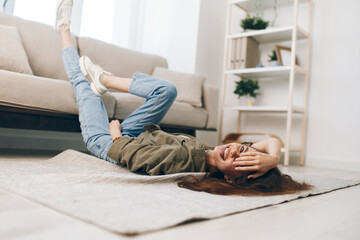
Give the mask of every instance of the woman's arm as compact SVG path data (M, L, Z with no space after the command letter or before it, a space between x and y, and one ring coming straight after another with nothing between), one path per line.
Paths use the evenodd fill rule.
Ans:
M117 120L112 120L109 124L109 130L113 141L121 137L122 137L121 130L121 126L119 121Z
M269 138L269 139L253 144L252 147L258 151L256 152L249 152L241 153L239 158L234 161L235 169L239 171L254 171L254 173L248 176L248 178L256 178L261 176L271 169L276 167L279 161L281 154L281 144L279 140L275 138Z
M278 158L280 158L281 150L281 145L280 141L276 138L269 138L269 139L259 142L253 144L252 147L255 148L255 149L268 154L278 156Z

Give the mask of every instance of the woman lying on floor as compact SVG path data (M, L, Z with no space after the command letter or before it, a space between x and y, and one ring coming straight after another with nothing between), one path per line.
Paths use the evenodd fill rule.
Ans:
M231 195L235 194L244 195L264 195L285 194L310 189L310 185L294 181L287 175L281 174L277 167L280 155L280 144L278 140L273 138L253 144L243 144L233 143L221 146L213 147L190 136L169 134L163 131L155 124L159 124L171 106L177 95L177 91L174 85L170 82L140 73L135 73L131 79L117 77L103 70L100 66L96 65L86 56L79 58L78 53L72 45L70 38L70 27L72 4L72 0L61 0L58 5L55 29L60 33L62 41L64 65L75 92L82 134L86 146L92 154L106 161L128 168L132 172L158 175L185 172L208 172L202 180L195 177L183 179L177 186L197 191L203 191L216 194ZM145 103L137 109L120 124L117 120L109 122L107 113L100 96L104 94L108 88L111 88L145 98Z

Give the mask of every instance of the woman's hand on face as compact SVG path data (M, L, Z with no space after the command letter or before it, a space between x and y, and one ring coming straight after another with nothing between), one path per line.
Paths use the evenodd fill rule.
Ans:
M234 162L233 163L235 167L235 170L240 171L255 171L255 173L248 176L248 179L252 178L256 178L261 176L271 169L276 167L278 163L279 159L279 156L275 155L270 155L265 153L257 152L247 152L245 153L241 153L239 158L236 158Z

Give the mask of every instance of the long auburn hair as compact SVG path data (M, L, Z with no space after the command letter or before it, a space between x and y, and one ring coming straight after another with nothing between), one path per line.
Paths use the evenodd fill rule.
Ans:
M194 176L187 176L177 183L179 187L197 191L201 191L221 195L235 195L258 196L280 195L293 193L311 189L313 186L304 182L300 183L294 180L288 175L282 174L278 168L273 168L263 175L254 179L253 178L249 179L246 177L250 174L245 174L232 180L232 183L227 182L224 178L224 174L222 172L218 171L208 173L201 179Z

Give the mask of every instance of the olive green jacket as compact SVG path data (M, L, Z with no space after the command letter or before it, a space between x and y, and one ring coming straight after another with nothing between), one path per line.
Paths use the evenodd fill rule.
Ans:
M111 146L107 154L111 158L118 162L118 164L129 169L130 171L146 173L152 175L158 175L185 172L205 172L205 150L212 150L213 147L196 139L194 137L182 134L172 134L164 132L155 124L145 125L146 132L144 132L137 137L122 137L114 142Z

